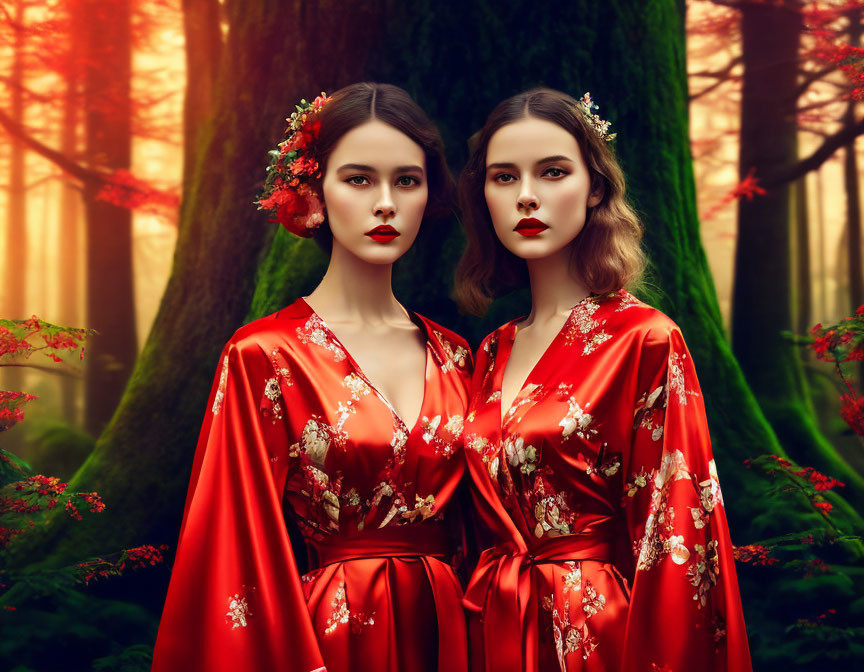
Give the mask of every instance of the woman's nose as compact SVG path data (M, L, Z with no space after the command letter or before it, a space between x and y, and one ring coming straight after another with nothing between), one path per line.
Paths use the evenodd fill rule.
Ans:
M524 209L537 210L540 204L539 199L534 192L530 185L527 181L523 183L523 187L518 199L517 204L517 209Z
M391 217L396 214L396 207L389 189L385 186L380 189L378 200L377 198L374 207L374 213L376 216Z

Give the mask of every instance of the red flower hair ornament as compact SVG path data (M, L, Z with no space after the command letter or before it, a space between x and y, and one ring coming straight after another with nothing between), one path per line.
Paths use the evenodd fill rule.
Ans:
M290 233L306 238L311 237L313 233L324 221L323 203L313 185L321 176L319 164L314 155L314 146L320 132L319 112L330 99L323 92L311 102L301 100L295 111L287 120L286 138L273 150L269 151L270 161L263 190L256 202L259 210L269 210L272 216L268 221L281 223Z

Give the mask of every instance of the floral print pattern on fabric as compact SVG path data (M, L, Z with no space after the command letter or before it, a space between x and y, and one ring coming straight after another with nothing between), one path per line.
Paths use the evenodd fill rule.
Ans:
M345 360L346 355L343 349L336 341L324 322L317 314L313 314L308 319L302 328L297 326L296 331L299 341L304 344L313 344L331 352L335 361L339 362Z
M515 338L517 319L499 328L480 345L465 428L466 454L481 516L498 527L500 545L486 553L466 592L466 606L480 618L482 670L500 672L643 670L646 661L675 662L676 669L736 672L751 670L732 553L702 399L690 354L676 325L664 315L622 290L581 300L530 374L511 409L501 417L501 383ZM525 594L536 596L536 602L523 603Z
M410 317L426 338L427 350L422 408L414 428L405 425L376 391L321 318L301 298L289 307L241 327L224 348L211 392L211 408L200 434L178 549L154 656L155 672L226 672L242 668L343 672L373 669L390 672L467 672L467 645L459 583L449 562L457 550L448 524L458 528L458 510L448 506L464 470L462 437L472 365L467 343L445 328L416 315ZM306 544L312 570L300 578L287 529L297 530ZM199 614L201 605L211 604L215 595L220 605ZM237 586L256 585L254 597ZM436 362L453 362L446 372Z
M226 355L222 361L222 365L218 384L212 407L212 414L216 415L220 412L227 383L228 367L228 356Z
M361 634L365 627L374 625L374 612L368 616L362 613L352 612L347 605L345 583L341 581L337 587L333 598L331 602L332 612L327 621L327 625L324 631L324 635L330 635L341 625L350 624L352 634Z
M582 345L581 355L585 356L594 352L599 346L613 337L602 329L606 319L598 320L593 317L601 305L597 301L597 297L589 296L574 307L564 329L564 340L567 345L578 343Z
M452 342L441 332L433 329L433 333L441 347L443 351L443 356L437 353L436 357L443 372L447 373L457 368L464 369L469 362L470 352L466 345L458 344L454 346Z
M246 628L248 624L248 620L252 615L248 605L249 596L253 589L246 589L244 585L243 590L235 594L229 598L228 611L226 614L226 619L233 630L239 627Z

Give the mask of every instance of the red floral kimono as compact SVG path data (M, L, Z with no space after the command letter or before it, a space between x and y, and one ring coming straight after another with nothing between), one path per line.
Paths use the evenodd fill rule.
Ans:
M470 352L461 338L423 317L412 317L427 337L424 398L417 422L409 428L371 383L323 321L302 298L287 308L240 328L224 347L197 447L177 553L154 653L153 671L307 672L326 669L330 672L463 672L467 667L466 638L460 587L448 561L453 554L441 516L464 470L461 439L471 365ZM318 568L301 577L296 567L283 514L283 505L305 539Z
M475 668L492 672L578 671L746 672L751 668L730 539L708 433L703 400L691 358L678 327L669 318L622 290L579 302L501 419L501 381L516 334L516 319L486 337L479 350L465 430L466 454L481 516L505 541L484 552L466 593L465 606L481 615L471 623Z

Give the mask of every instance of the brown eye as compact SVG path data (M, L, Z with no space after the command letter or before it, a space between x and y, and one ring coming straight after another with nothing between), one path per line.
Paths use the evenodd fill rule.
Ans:
M559 178L564 176L568 174L568 173L559 168L555 167L551 167L544 171L542 175L554 178Z
M502 173L494 176L494 181L502 184L506 184L515 181L516 177L511 174L506 173Z

